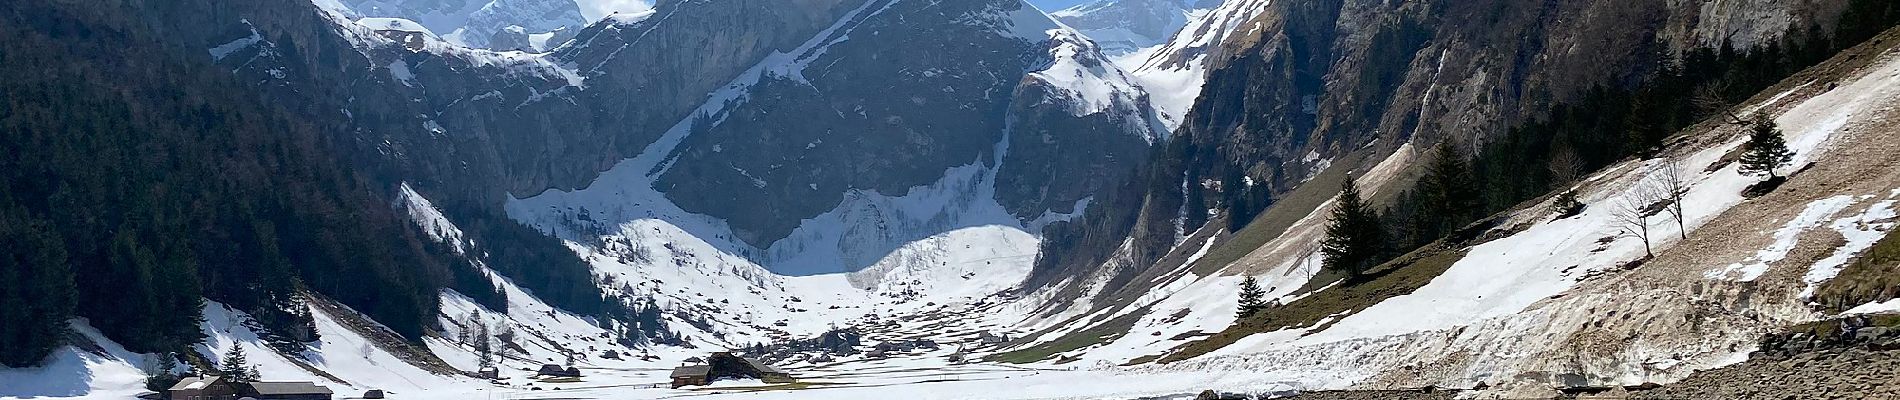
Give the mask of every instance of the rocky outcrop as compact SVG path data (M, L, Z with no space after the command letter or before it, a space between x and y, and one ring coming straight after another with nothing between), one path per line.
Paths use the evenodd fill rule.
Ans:
M1787 357L1754 359L1735 365L1699 372L1683 380L1654 389L1635 393L1628 397L1634 399L1681 399L1685 398L1756 399L1818 398L1841 399L1883 399L1900 398L1900 385L1894 385L1892 380L1900 371L1900 351L1852 347L1817 350Z

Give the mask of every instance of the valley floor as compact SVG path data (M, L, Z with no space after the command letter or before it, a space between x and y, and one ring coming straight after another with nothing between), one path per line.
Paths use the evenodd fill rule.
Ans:
M852 361L823 366L791 370L799 380L790 384L766 384L755 381L718 381L707 387L669 388L669 368L582 368L583 378L580 382L554 383L533 380L529 371L510 371L507 386L470 385L464 390L432 391L408 398L437 399L691 399L917 399L1128 399L1133 398L1191 396L1209 387L1223 387L1242 392L1261 393L1286 387L1257 380L1257 374L1192 372L1154 374L1062 369L987 363L953 364L943 361L952 349L900 358Z

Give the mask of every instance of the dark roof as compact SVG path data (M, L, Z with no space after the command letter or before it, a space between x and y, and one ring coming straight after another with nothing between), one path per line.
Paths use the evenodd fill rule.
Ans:
M783 374L784 372L762 362L750 358L740 357L740 359L744 361L752 367L762 373Z
M334 393L329 389L310 382L253 382L248 384L251 393L259 395L284 395L307 394L321 394L328 395Z
M711 365L694 365L692 366L683 366L674 369L669 377L673 378L694 377L706 377L710 372Z

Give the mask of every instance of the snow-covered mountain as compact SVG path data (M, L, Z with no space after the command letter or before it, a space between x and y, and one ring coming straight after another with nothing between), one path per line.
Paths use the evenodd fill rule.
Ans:
M319 0L329 9L352 17L373 18L401 18L417 22L450 43L464 46L502 50L516 50L545 51L564 42L575 32L600 16L591 19L583 14L583 7L574 0ZM629 14L643 11L642 4L597 4L605 1L583 1L590 12L625 9Z
M1199 14L1221 3L1217 0L1097 0L1048 13L1064 24L1081 32L1098 44L1106 55L1115 58L1166 42L1192 19L1198 18Z
M352 136L335 142L369 178L388 185L421 229L483 272L468 280L494 281L499 294L443 292L441 333L451 334L498 296L515 306L583 309L593 330L568 327L553 309L491 319L535 334L555 357L646 345L726 347L805 336L860 320L985 299L1016 286L1027 273L1043 226L1085 212L1090 199L1136 169L1150 146L1165 137L1143 92L1091 42L1020 1L820 0L800 2L731 0L665 2L649 12L613 14L577 30L574 3L519 1L249 3L222 8L186 3L137 5L168 17L151 20L193 57L264 95L334 124ZM446 373L436 356L463 370L466 357L391 343L384 350ZM523 235L555 234L566 245L552 250L581 261L581 276L564 275L562 257L537 250ZM528 36L528 51L482 49L484 34L492 38ZM317 326L328 340L374 336L372 322L348 327L355 335ZM325 379L348 387L383 386L351 375ZM572 31L565 46L535 36ZM607 295L605 307L588 298L590 290ZM652 310L664 324L643 325Z
M1072 26L1100 26L1094 30L1083 29L1092 36L1117 36L1124 26L1143 26L1143 24L1121 21L1139 15L1151 15L1139 10L1153 10L1179 5L1185 8L1180 12L1165 15L1182 15L1183 19L1155 41L1125 41L1135 45L1132 49L1116 56L1117 64L1129 71L1144 88L1148 89L1164 123L1171 128L1178 126L1201 92L1211 51L1216 51L1236 29L1265 11L1271 0L1240 0L1185 2L1133 0L1119 1L1106 0L1070 8L1088 12L1079 16L1062 18ZM1107 21L1092 20L1099 12Z
M1170 398L1212 390L1276 396L1302 390L1493 387L1476 395L1503 398L1546 396L1554 388L1663 384L1746 359L1765 333L1855 313L1819 308L1821 290L1895 228L1900 189L1894 120L1900 117L1900 30L1774 86L1726 111L1776 120L1793 154L1784 186L1764 190L1737 165L1746 127L1718 115L1625 158L1608 157L1552 193L1537 192L1361 277L1327 269L1320 247L1339 184L1350 178L1380 205L1406 197L1435 144L1462 140L1480 150L1519 122L1565 114L1586 82L1645 80L1666 54L1687 54L1724 42L1750 47L1784 38L1788 26L1834 23L1841 8L1756 0L1688 5L1651 2L1104 0L1046 14L1020 0L673 0L318 0L314 3L152 4L152 30L205 68L335 135L296 145L335 147L362 178L387 188L407 236L462 269L438 280L473 280L494 294L430 285L419 334L405 337L341 300L305 288L311 339L297 352L274 347L260 318L215 300L201 307L203 341L183 351L202 359L243 348L268 378L315 381L351 395L377 388L399 397L754 398ZM91 320L72 319L70 340L38 368L0 369L0 398L133 396L160 355L130 352ZM701 391L667 388L669 370L688 357L732 348L796 372L805 382L794 387L727 381ZM1257 279L1269 306L1251 318L1236 315L1242 279ZM1681 183L1679 201L1636 203L1664 173ZM532 369L549 362L583 368L581 380L536 378ZM475 377L491 344L501 347L499 380ZM842 351L803 349L801 342L850 338ZM1877 313L1896 302L1854 302L1838 308ZM1662 222L1670 203L1680 222Z

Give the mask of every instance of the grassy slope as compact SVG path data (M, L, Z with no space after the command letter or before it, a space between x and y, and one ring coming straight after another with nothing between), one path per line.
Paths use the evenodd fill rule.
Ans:
M1333 321L1393 297L1408 294L1428 283L1448 269L1466 254L1463 249L1447 249L1434 245L1407 255L1383 265L1368 278L1356 283L1344 283L1331 289L1317 291L1296 301L1265 310L1205 339L1187 344L1172 350L1159 360L1163 363L1189 359L1229 345L1249 335L1292 328L1312 327L1320 324L1330 316L1337 316ZM1314 290L1339 280L1315 278L1302 291Z
M1822 285L1814 297L1827 311L1838 312L1869 302L1889 300L1900 296L1900 236L1890 233L1843 270L1838 276Z
M1329 168L1275 201L1267 211L1223 242L1216 245L1203 257L1196 262L1192 270L1196 274L1206 276L1238 260L1286 232L1294 224L1333 197L1348 173L1349 167L1363 163L1366 156L1363 150L1342 158L1333 168Z
M1347 166L1356 165L1366 157L1361 151L1347 156L1343 160L1276 201L1271 207L1239 232L1223 238L1192 266L1193 274L1207 276L1238 260L1286 232L1292 225L1332 198L1340 184L1347 175ZM991 361L1024 363L1044 360L1055 354L1107 342L1124 335L1143 312L1138 312L1097 324L1091 328L1072 332L1056 339L1025 348L992 356ZM1119 300L1134 299L1151 288L1134 284L1113 298ZM1158 265L1152 269L1171 270L1174 265ZM1152 282L1152 279L1136 279L1135 282ZM1096 323L1079 321L1079 318L1066 323ZM1225 222L1209 221L1210 226ZM1113 300L1103 305L1117 303Z

